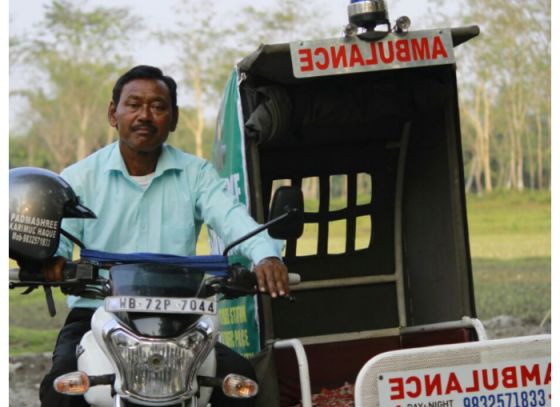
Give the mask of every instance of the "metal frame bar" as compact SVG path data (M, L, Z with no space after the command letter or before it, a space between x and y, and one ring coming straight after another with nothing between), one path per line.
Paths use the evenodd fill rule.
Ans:
M393 282L397 281L397 277L394 275L377 275L375 276L352 277L324 280L304 281L290 287L290 291L312 290L317 289L337 287L345 287L370 284Z
M477 334L479 341L483 341L488 339L486 331L482 323L479 319L465 316L461 320L444 322L401 328L401 333L406 334L411 333L430 332L458 328L473 328Z
M396 183L394 223L395 271L399 320L400 327L406 327L407 323L405 293L404 287L403 232L403 219L402 211L403 201L404 179L407 149L410 134L411 122L409 121L404 124L401 140L399 147L399 153L397 169Z
M407 327L398 327L364 331L303 337L297 339L304 345L308 345L348 341L364 339L385 337L392 336L398 336L404 334L439 331L448 329L463 328L470 328L474 329L479 341L488 340L487 335L484 327L481 321L476 318L465 316L460 320L436 323ZM290 340L276 340L272 339L267 341L267 344L275 345L276 343Z
M272 343L275 349L281 349L292 348L296 355L296 359L298 363L298 368L302 401L302 407L312 407L311 387L310 382L309 367L304 347L301 341L297 339L291 339L287 340L283 340Z

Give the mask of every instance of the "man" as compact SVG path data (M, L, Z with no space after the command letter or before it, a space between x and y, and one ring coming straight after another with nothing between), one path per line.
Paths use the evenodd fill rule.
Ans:
M206 223L226 242L231 242L257 227L256 223L226 190L224 183L209 163L165 144L169 134L175 130L178 120L178 111L175 81L155 67L137 66L120 77L115 84L108 112L109 124L119 132L119 140L64 170L61 176L68 181L83 203L97 215L97 220L64 219L63 228L83 242L87 248L120 253L148 252L181 255L193 255L201 223ZM77 297L69 297L70 312L57 340L53 356L53 367L41 384L40 396L43 407L87 405L83 397L60 396L52 387L53 380L60 375L76 369L75 348L83 334L89 330L91 315L100 302ZM268 291L272 297L287 295L289 291L287 270L281 261L278 244L262 233L238 246L236 250L253 261L260 291ZM218 347L218 374L231 371L255 377L246 360L223 346ZM72 243L63 238L57 252L59 256L44 269L48 279L56 279L60 274L64 258L72 258ZM228 399L216 388L210 401L214 407L252 405L252 401Z

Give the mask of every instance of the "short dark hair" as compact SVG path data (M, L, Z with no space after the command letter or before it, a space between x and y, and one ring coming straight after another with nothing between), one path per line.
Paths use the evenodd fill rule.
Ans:
M175 80L169 76L165 76L160 68L146 65L139 65L134 67L120 77L115 84L112 91L112 100L115 105L118 105L124 84L136 79L151 79L160 80L164 82L168 88L170 95L173 108L177 108L177 85Z

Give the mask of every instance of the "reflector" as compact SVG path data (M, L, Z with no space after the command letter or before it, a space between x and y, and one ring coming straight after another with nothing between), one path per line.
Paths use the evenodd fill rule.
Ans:
M56 378L53 384L55 390L60 393L68 395L82 395L86 393L89 389L90 385L89 376L85 373L80 371L76 371L60 376Z
M232 398L249 398L255 396L258 392L258 384L254 381L246 377L239 375L233 374L229 374L223 379L222 389L225 395Z

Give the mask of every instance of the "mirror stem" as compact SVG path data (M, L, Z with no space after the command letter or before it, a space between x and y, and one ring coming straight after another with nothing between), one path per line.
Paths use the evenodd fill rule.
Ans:
M257 228L249 233L234 241L227 246L226 247L223 252L223 256L227 256L228 253L232 248L246 240L247 240L255 235L268 228L272 225L276 223L281 221L287 217L298 211L297 209L288 209L285 213L281 215L274 219L273 219Z

